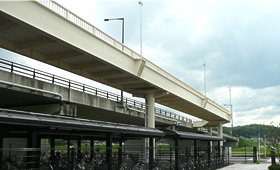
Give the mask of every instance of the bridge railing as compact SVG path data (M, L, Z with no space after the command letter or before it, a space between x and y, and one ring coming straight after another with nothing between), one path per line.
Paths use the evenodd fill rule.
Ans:
M131 49L115 39L96 27L91 24L80 17L71 11L64 7L58 3L54 1L50 0L35 0L38 2L63 17L75 24L86 30L96 36L115 47L116 48L122 51L128 55L134 58L141 58L141 56L137 53Z
M64 87L83 92L98 96L99 97L106 98L115 101L121 101L121 96L117 94L113 93L94 87L75 81L59 76L52 74L39 70L20 64L3 59L0 58L0 69L3 70L24 76L38 80L50 83ZM192 123L192 120L179 114L156 107L155 108L155 112L157 115L161 115L171 119ZM141 109L145 109L145 103L132 99L125 97L123 97L123 103L124 101L127 105L135 107Z

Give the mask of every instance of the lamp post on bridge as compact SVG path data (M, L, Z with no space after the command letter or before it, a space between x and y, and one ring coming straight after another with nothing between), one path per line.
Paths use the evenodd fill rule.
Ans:
M104 19L104 21L117 20L121 20L122 22L122 43L124 46L124 17L122 18L116 18L108 19ZM123 51L123 48L122 49Z
M104 21L117 20L121 20L122 22L122 51L124 51L124 45L123 47L124 43L124 17L120 18L116 18L108 19L104 19ZM123 90L121 90L121 101L123 101Z

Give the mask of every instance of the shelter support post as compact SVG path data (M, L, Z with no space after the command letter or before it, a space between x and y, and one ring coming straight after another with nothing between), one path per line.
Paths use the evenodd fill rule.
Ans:
M67 146L68 150L67 148L67 154L69 158L70 156L70 139L67 139Z
M198 157L197 152L197 140L194 140L194 160L195 164L197 164L197 155ZM196 166L197 165L195 165L195 166Z
M93 158L94 156L94 140L92 137L90 140L90 158Z
M154 159L153 161L154 158L153 156L154 154L154 138L153 137L149 137L149 169L152 169Z
M211 158L210 159L211 153L211 142L213 141L208 140L207 143L207 149L208 161L207 159L208 163L208 168L210 168L210 164Z
M118 166L119 170L122 163L122 139L119 139L119 143L118 154L118 162L119 168Z
M55 137L52 136L51 139L50 146L51 144L51 149L50 154L51 162L52 166L54 166L55 160Z
M179 169L179 138L178 137L174 139L175 141L175 168L176 170Z
M36 149L40 148L40 144L39 146L41 140L39 140L38 130L36 129L32 129L34 130L28 130L27 145L28 148L38 148ZM31 163L27 165L29 169L30 168L38 168L35 166L39 166L37 164L38 161L39 163L39 157L34 156L36 155L40 155L39 151L28 151L27 154L27 162L29 162Z
M3 146L3 139L4 141L3 137L0 137L0 169L2 169L3 157L3 150L2 152Z
M218 156L220 159L221 151L221 142L219 140L218 145Z
M79 157L80 155L81 157L81 140L82 142L81 137L79 137L77 143L78 150L77 151L78 159Z
M112 158L112 137L111 133L106 133L106 162L108 166L108 169L112 169L112 161L113 163Z

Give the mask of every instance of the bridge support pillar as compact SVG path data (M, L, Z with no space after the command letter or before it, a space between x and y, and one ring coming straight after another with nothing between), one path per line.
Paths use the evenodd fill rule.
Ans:
M155 128L155 115L154 111L155 105L155 101L154 94L152 93L148 93L146 96L146 115L145 126L148 127Z
M154 110L155 106L155 102L154 93L147 93L145 99L146 103L146 108L145 123L145 127L155 128L155 114ZM153 155L149 155L149 153L151 154L147 148L151 147L149 143L153 140L153 148L155 143L154 139L152 139L146 138L145 141L146 154L145 155L146 161L150 160L148 159L149 157L152 158L154 157L154 152Z
M212 130L213 128L212 127L208 127L208 135L211 135L212 137ZM212 148L213 144L212 141L209 141L209 145L208 143L209 146L207 147L210 147L210 152L212 152Z
M216 136L223 138L223 129L222 124L220 121L217 126L217 128L218 134L217 132L218 135ZM223 146L223 141L218 142L220 143L220 146Z

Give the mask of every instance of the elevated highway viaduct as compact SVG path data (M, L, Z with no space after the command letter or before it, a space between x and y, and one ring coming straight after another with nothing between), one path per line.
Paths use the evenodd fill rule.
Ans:
M168 107L196 117L206 121L205 127L218 127L218 136L223 137L222 124L230 122L231 118L229 111L224 108L164 70L94 26L69 10L53 1L0 1L0 47L5 49L76 74L107 85L126 92L138 97L143 97L146 102L145 118L144 122L146 127L155 128L157 124L160 124L159 118L155 117L155 102ZM71 95L62 94L63 98L69 98L69 101L77 104L77 110L81 109L76 101L80 100ZM84 104L92 104L89 97L84 94L79 94L82 95ZM116 107L116 104L112 104L109 109L120 109L120 112L125 112L126 108ZM137 114L143 115L141 111Z
M1 60L0 65L3 70L0 69L0 93L2 97L0 99L0 108L24 111L67 116L95 120L143 126L145 125L144 117L145 119L145 104L125 97L123 102L120 101L120 96L103 90L92 87L60 77L23 66L16 63L12 63L6 60ZM159 129L167 129L191 132L204 133L195 129L192 120L188 119L177 114L156 108L156 113L155 126ZM223 136L226 142L224 146L235 146L231 143L239 142L236 139L224 134Z
M34 75L34 78L30 78L25 76L0 70L0 92L1 96L0 101L0 108L19 110L33 112L58 115L62 115L102 121L145 126L145 104L131 99L124 98L124 102L120 101L120 96L103 90L81 84L65 79L64 81L60 78L60 83L50 83L38 80L39 79L47 79L54 76L45 72L44 75L38 73ZM159 110L159 107L156 116L156 127L165 127L177 125L183 128L188 128L190 131L193 127L192 124L192 120L170 112L168 113L164 110ZM58 77L56 77L53 82L58 82ZM68 87L70 81L70 88Z

